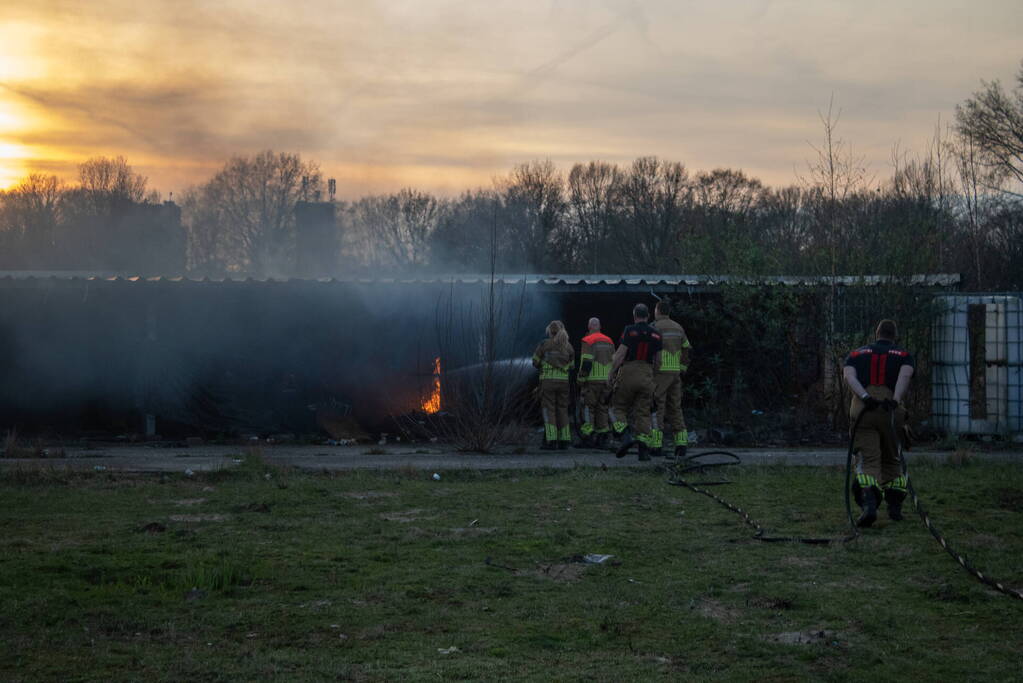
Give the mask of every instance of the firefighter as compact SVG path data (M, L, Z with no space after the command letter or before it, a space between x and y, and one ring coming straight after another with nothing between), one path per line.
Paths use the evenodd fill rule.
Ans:
M573 364L575 354L562 321L554 320L547 326L546 331L548 338L539 344L532 358L532 363L540 372L540 399L544 425L544 442L542 448L546 450L567 449L571 441L569 422L569 371Z
M658 302L655 308L655 319L652 326L659 331L662 337L662 349L659 366L655 367L652 424L652 455L656 457L663 455L662 447L665 427L672 429L675 458L684 457L688 444L688 435L681 404L682 392L680 375L688 370L691 346L682 326L670 318L671 312L671 302L665 299Z
M588 323L588 334L581 341L580 365L577 375L577 383L580 389L579 393L583 403L583 421L580 428L581 440L579 448L606 447L609 436L609 422L607 408L604 399L614 351L614 344L609 337L601 333L601 321L593 316Z
M616 453L616 457L623 457L634 442L639 441L638 460L650 460L648 450L651 444L650 425L651 404L654 390L653 367L659 360L661 349L661 334L647 322L649 318L649 308L640 302L633 309L634 324L626 327L622 333L613 361L608 383L615 382L612 411L614 432L623 439Z
M853 446L856 457L856 479L853 485L853 493L862 510L856 525L869 528L875 520L882 497L886 503L889 518L895 522L903 519L901 508L906 495L907 481L901 470L897 440L904 427L907 413L902 403L914 372L914 358L909 352L895 345L897 330L895 322L885 319L877 325L874 343L851 351L845 361L844 378L853 395L850 407L850 418L853 422L866 410L853 436Z

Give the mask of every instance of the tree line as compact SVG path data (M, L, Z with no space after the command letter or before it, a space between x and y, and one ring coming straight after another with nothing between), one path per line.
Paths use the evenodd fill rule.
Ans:
M123 157L110 158L96 157L80 165L77 184L71 185L54 175L32 174L11 190L0 193L0 269L50 269L99 270L138 274L180 273L186 268L185 257L186 234L181 225L180 212L174 204L160 202L159 194L147 187L147 179L134 171Z
M796 183L775 189L736 169L691 172L682 162L643 156L626 165L593 160L562 171L547 159L520 164L489 186L446 199L412 188L335 204L334 274L373 276L446 272L502 272L859 275L905 275L940 272L961 273L970 289L1023 289L1023 137L1023 66L1010 92L997 82L987 83L957 108L954 126L939 130L924 153L910 154L893 148L889 175L875 179L838 134L839 115L830 108L821 114L822 136ZM296 276L296 203L324 199L324 177L318 165L296 154L267 151L231 159L209 180L186 191L176 204L164 202L123 158L95 158L81 166L77 184L68 184L54 176L33 175L0 196L0 268L63 268L108 270L136 274L189 274L197 276Z

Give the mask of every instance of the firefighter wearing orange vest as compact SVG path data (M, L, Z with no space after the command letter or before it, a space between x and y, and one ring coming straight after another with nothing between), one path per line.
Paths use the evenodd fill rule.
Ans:
M614 353L614 344L610 338L601 333L601 321L594 316L588 323L588 334L581 340L580 366L577 375L577 380L583 405L583 421L580 428L581 440L579 447L606 447L609 437L609 423L607 407L603 401Z
M622 437L622 443L616 453L616 457L623 457L634 442L639 442L638 460L649 460L651 405L654 385L653 378L653 367L658 363L661 350L661 334L648 323L650 309L644 304L637 304L633 310L634 324L626 327L622 334L612 362L610 385L613 377L616 383L613 400L613 430ZM627 426L631 426L632 434L626 431Z
M902 473L897 440L901 437L906 418L906 409L901 405L914 373L914 359L907 351L894 345L898 329L892 320L882 320L876 330L874 343L854 350L846 358L843 376L853 395L850 407L850 419L854 422L863 413L853 437L853 448L856 455L856 479L852 486L855 499L863 510L856 524L861 527L870 527L876 519L878 507L882 499L887 503L888 517L894 521L902 521L901 505L906 496L908 481Z
M567 449L571 441L569 422L569 372L574 362L574 352L562 321L554 320L546 327L548 338L539 344L532 358L532 363L540 372L540 398L544 424L544 443L542 448L546 450Z
M667 300L661 300L656 305L653 325L662 335L662 349L659 366L655 367L652 424L652 456L663 456L663 441L665 427L673 432L674 453L676 458L684 457L688 444L688 435L681 404L682 397L681 374L687 371L690 357L691 345L682 326L671 318L671 303Z

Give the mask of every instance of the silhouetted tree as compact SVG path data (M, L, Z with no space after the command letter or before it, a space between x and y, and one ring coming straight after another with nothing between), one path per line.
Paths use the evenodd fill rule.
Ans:
M686 253L700 256L696 264L702 269L715 268L730 274L756 274L768 271L769 253L775 249L759 232L758 211L766 192L760 181L749 177L743 172L729 169L716 169L710 172L699 172L692 182L692 201L687 221L688 229L685 235ZM692 263L697 259L687 259Z
M502 212L501 200L495 190L478 189L471 192L465 192L458 198L447 203L445 209L439 218L437 227L430 236L431 263L437 268L457 272L484 273L490 268L491 254L491 238L499 240L506 238L505 232L497 229L496 223ZM509 268L507 243L497 242L495 268L505 270Z
M418 269L426 266L429 256L429 241L439 222L444 209L444 204L431 195L407 188L395 194L362 198L354 203L348 212L349 243L361 251L368 266L407 269Z
M568 175L568 222L575 241L579 246L574 255L573 261L581 270L596 273L611 269L617 261L616 246L611 242L620 209L620 194L622 190L623 173L616 165L600 161L592 161L587 164L575 164Z
M1012 94L1006 93L998 81L982 82L984 87L956 108L957 131L975 146L978 159L986 171L986 184L992 188L1007 180L1023 183L1023 61L1017 76L1017 84Z
M11 190L0 194L0 229L4 242L2 252L5 266L31 268L52 266L56 259L56 243L57 231L61 218L62 200L65 189L63 182L54 175L32 174Z
M250 273L259 276L283 275L291 273L294 238L294 209L296 202L316 196L322 186L322 176L316 163L303 161L298 154L278 153L268 150L249 157L234 157L209 181L189 192L184 203L186 224L190 238L190 267L222 267L229 271ZM202 244L201 254L194 248Z
M621 266L630 271L648 273L681 272L685 269L684 246L681 242L684 216L691 202L691 187L688 181L688 173L683 164L659 160L655 157L643 157L635 160L626 173L621 185L621 204L615 243L622 256Z
M532 269L538 272L550 272L563 262L562 256L569 252L559 232L563 229L566 206L563 178L550 160L528 162L515 167L508 177L498 183L503 205L500 227L504 235L498 239L513 251L503 257L509 266L524 269Z

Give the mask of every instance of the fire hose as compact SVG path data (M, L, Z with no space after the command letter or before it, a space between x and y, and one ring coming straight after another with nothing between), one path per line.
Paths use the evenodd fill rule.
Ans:
M843 536L831 537L768 536L763 526L746 511L702 487L731 483L726 480L691 482L684 475L691 472L702 473L709 469L742 463L738 456L728 451L713 451L690 454L668 466L669 476L667 480L668 485L681 486L708 497L740 516L746 524L754 529L754 539L764 542L796 542L814 545L820 545L849 542L859 537L859 530L854 523L850 501L850 484L852 468L853 444L853 435L863 416L862 411L854 423L849 442L846 461L845 486L845 506L850 528L850 532ZM708 456L727 456L731 461L705 463L701 460Z
M850 433L846 462L844 501L851 532L841 537L826 538L787 536L766 536L763 527L746 511L702 487L731 483L726 480L692 482L683 476L691 472L704 472L708 469L742 463L739 457L729 451L713 451L691 454L668 466L669 476L666 482L670 485L681 486L708 497L740 516L745 523L754 529L753 539L765 542L796 542L815 545L849 542L859 537L860 533L853 519L850 497L852 466L855 433L866 410L857 415ZM1006 587L1003 582L993 579L972 565L966 556L956 550L933 524L922 503L908 474L908 469L902 446L895 425L895 413L890 411L890 429L897 445L901 472L907 483L907 491L925 527L944 550L965 570L980 582L1007 596L1023 600L1023 592ZM721 462L700 462L706 456L726 456L732 460Z
M932 536L947 553L966 571L982 583L1005 595L1018 599L1023 601L1023 592L1006 587L1003 582L996 580L985 574L971 564L966 556L956 550L933 524L918 495L909 476L906 462L901 445L901 441L897 440L901 472L907 483L907 491L913 502L914 506L924 525ZM894 411L890 417L891 432L896 433Z

